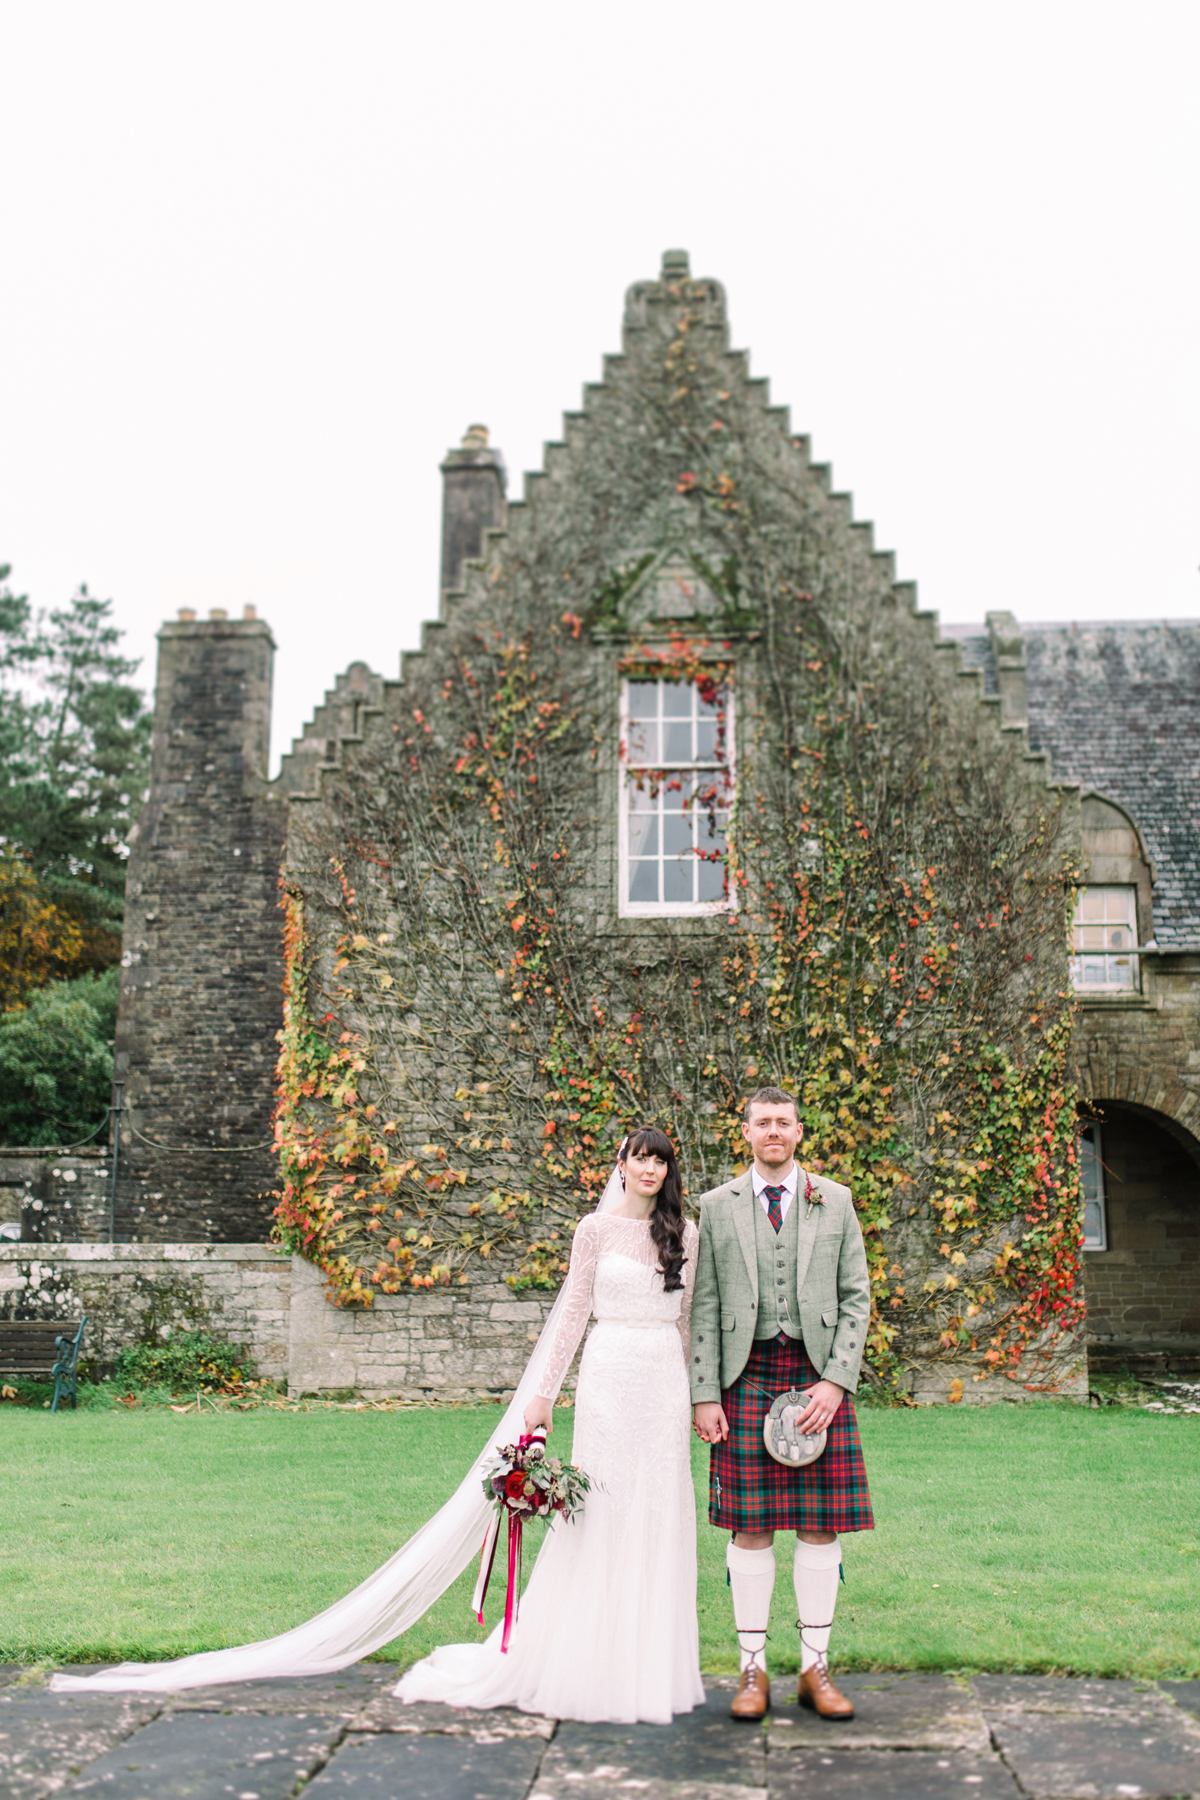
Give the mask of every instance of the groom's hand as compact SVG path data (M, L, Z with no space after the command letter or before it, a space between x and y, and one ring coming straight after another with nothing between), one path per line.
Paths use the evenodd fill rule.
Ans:
M693 1409L694 1427L701 1440L710 1444L726 1441L729 1436L729 1428L727 1418L719 1402L696 1403Z
M832 1381L820 1380L810 1391L808 1406L795 1424L795 1430L800 1433L816 1434L820 1430L828 1428L840 1407L846 1391Z

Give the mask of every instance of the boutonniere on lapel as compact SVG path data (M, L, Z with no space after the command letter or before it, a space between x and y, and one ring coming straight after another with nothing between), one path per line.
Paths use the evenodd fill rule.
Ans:
M815 1206L824 1206L825 1198L822 1192L815 1186L809 1173L804 1170L805 1179L806 1221L811 1215Z

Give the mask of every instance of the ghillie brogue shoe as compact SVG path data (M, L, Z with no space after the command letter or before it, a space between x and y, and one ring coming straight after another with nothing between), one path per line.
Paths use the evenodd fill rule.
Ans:
M742 1671L737 1692L731 1705L731 1717L736 1720L754 1722L763 1719L770 1706L770 1693L768 1676L765 1670L754 1663Z
M829 1676L828 1671L821 1663L817 1663L801 1673L797 1698L798 1704L809 1708L825 1719L845 1721L854 1718L854 1706L836 1687Z

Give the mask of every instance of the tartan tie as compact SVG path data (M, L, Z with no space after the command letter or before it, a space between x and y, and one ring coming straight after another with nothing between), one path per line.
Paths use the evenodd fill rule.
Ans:
M782 1214L781 1203L785 1188L766 1185L763 1190L768 1198L767 1216L774 1231L778 1234L782 1225Z

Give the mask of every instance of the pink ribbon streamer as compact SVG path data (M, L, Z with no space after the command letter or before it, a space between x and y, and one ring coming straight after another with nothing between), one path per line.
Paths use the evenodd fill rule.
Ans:
M501 1650L505 1654L509 1647L513 1626L518 1615L521 1578L523 1521L517 1514L509 1512L508 1564L508 1585Z

